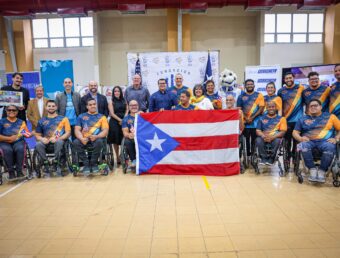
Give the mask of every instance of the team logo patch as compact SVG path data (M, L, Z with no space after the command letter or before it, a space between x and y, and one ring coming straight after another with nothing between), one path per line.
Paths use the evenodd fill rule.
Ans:
M308 90L306 93L305 91L305 96L310 96L311 94L310 90L309 92Z
M262 122L263 124L267 124L269 121L268 119L263 119Z
M49 123L48 119L47 121L46 119L43 123L43 125L48 125Z
M83 120L87 121L88 119L89 121L89 117L87 116L83 116Z
M304 122L305 124L309 126L310 125L314 123L314 120L310 119L306 119Z
M244 101L248 100L248 96L243 96L242 99Z
M11 126L10 124L6 123L3 125L5 129L6 128L7 128Z

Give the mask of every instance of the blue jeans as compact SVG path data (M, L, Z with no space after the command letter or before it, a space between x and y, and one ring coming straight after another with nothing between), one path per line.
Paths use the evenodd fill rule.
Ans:
M312 149L316 149L322 154L321 156L321 160L320 169L324 171L327 171L333 160L334 156L336 152L336 145L328 142L325 140L316 140L314 141L302 142L298 144L298 149L300 149L306 166L308 169L315 168L315 166L312 153Z

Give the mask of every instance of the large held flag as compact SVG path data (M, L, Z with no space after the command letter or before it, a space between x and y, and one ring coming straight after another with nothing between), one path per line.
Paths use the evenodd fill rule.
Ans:
M238 144L239 130L239 110L197 110L195 111L168 111L147 113L143 113L137 116L135 122L136 135L135 139L137 154L137 162L136 173L141 174L145 173L154 174L198 175L221 176L225 176L238 174L240 169Z
M208 57L207 62L205 75L203 84L204 84L205 87L207 81L209 80L213 80L212 70L210 58L210 53L208 53Z

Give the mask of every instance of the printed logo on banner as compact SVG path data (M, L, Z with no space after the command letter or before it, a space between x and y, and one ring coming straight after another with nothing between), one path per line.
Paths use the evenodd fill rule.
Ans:
M143 56L142 61L142 65L143 67L147 67L147 63L148 63L147 57Z
M159 57L155 57L154 59L153 57L153 62L154 64L158 64L160 60L159 61Z
M170 58L167 54L165 57L165 65L168 66L170 65Z
M192 66L192 64L193 60L192 55L188 54L190 55L187 56L188 66Z
M182 59L181 57L177 57L176 60L177 63L180 64L181 64L183 60Z
M202 64L203 63L207 62L206 57L202 56L204 57L200 57L199 60Z
M276 73L277 71L277 69L259 69L258 72L258 74L269 73Z
M274 78L261 78L257 80L257 83L263 83L276 82L276 79Z
M129 62L134 65L136 64L137 58L133 57L134 58L129 59Z
M210 55L211 64L213 64L211 65L215 64L216 60L216 57L214 55Z

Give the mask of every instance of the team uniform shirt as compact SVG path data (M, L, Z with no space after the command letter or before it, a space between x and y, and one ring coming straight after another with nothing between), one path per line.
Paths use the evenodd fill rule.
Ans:
M283 86L278 92L278 96L281 97L283 106L282 107L282 114L286 119L288 123L294 123L298 121L303 115L303 109L302 92L304 91L304 87L302 85L296 84L292 87Z
M218 109L222 109L222 99L219 95L217 91L216 93L214 93L210 95L207 93L204 95L212 102L210 103L216 104L217 108Z
M321 85L316 89L315 90L309 87L304 90L302 94L303 99L303 103L307 105L311 99L317 99L321 101L322 105L322 111L324 112L328 112L329 106L329 99L330 91L331 91L330 87L324 86L325 85Z
M175 108L174 110L198 110L199 108L197 106L190 104L186 107L181 104L178 104Z
M122 129L124 128L128 128L129 130L130 132L133 127L134 129L134 126L135 116L133 116L129 114L125 116L122 121Z
M243 113L245 118L249 118L255 114L260 108L260 107L264 107L265 103L264 102L264 98L262 94L254 91L252 94L247 94L246 92L242 92L240 96L238 97L237 102L237 106L242 108ZM245 124L245 128L256 128L260 115L253 120L251 124Z
M107 119L104 115L98 113L92 114L91 114L87 112L80 115L77 119L76 126L79 126L83 129L81 130L84 138L86 138L92 135L97 135L104 129L108 129L109 127Z
M264 115L268 113L267 112L266 107L269 102L274 102L276 105L276 109L277 107L278 112L282 112L282 99L280 97L275 94L270 96L268 95L264 96L265 104Z
M267 135L273 136L280 132L281 131L287 131L287 123L285 118L279 115L271 116L269 116L268 114L266 115L261 116L257 125L257 130L261 130L264 134L269 134Z
M170 87L169 91L170 89L170 93L171 92L177 96L178 101L179 101L181 93L187 91L189 92L191 96L193 95L192 92L192 90L186 86L183 85L181 88L178 88L175 86Z
M44 117L38 121L38 126L37 124L36 132L40 134L44 137L49 138L54 137L58 138L63 135L67 132L70 132L71 130L70 124L68 118L63 116L57 115L59 116L53 117L55 118Z
M321 115L317 116L306 115L301 118L303 119L298 120L294 129L296 131L300 132L302 136L307 136L311 140L326 140L335 136L336 130L340 130L340 122L338 118L333 114L327 112L323 112Z
M0 134L4 136L8 136L17 135L17 139L16 142L19 141L23 140L23 137L30 137L31 135L30 131L29 131L25 122L25 121L22 120L18 118L13 122L10 121L6 118L2 118L4 119L0 119Z
M329 108L329 112L335 115L339 118L340 118L340 82L337 82L332 85L332 89L330 93L330 99Z

